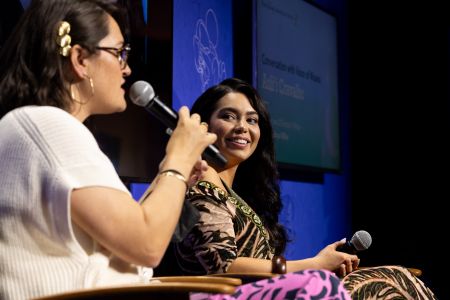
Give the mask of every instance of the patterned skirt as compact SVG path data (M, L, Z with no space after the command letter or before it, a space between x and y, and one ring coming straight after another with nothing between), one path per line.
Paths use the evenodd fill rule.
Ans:
M350 296L343 286L342 281L331 272L324 270L306 270L286 274L242 285L237 288L235 293L231 295L217 294L194 293L190 295L190 300L258 300L262 299L281 300L311 299L324 300L350 300Z
M436 299L431 290L425 286L423 282L409 272L406 268L398 266L382 266L367 268L357 270L344 277L343 282L346 289L354 300L361 299L367 300L376 299L409 299L413 300L428 299Z

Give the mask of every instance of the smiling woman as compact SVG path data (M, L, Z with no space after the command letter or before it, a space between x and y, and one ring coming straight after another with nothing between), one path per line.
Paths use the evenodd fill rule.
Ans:
M219 139L215 142L229 162L227 168L237 165L252 155L258 144L260 136L260 129L258 123L258 114L252 107L244 94L231 92L224 96L217 105L216 109L209 120L210 124L209 132L216 133Z
M282 225L277 222L281 206L276 166L274 158L273 136L270 118L262 100L257 91L247 83L232 77L207 90L197 99L191 111L200 114L201 118L209 123L209 130L217 135L216 145L229 162L224 168L215 168L209 167L204 178L188 191L187 198L199 211L200 217L198 222L182 241L176 244L177 261L182 273L186 274L243 273L283 273L283 279L295 275L305 279L315 273L310 269L321 269L316 272L333 272L344 279L339 283L345 286L354 299L387 299L404 296L409 299L416 299L418 294L423 299L434 299L433 293L417 278L406 269L399 266L386 266L356 270L359 264L359 257L336 250L346 241L338 241L325 247L314 257L298 260L287 261L282 257L286 244L286 234ZM314 285L298 288L306 293L325 282L316 281ZM292 282L286 285L292 288L296 285Z

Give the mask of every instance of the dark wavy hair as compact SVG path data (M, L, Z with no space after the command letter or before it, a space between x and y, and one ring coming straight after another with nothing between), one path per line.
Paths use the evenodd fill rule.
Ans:
M278 178L278 173L275 161L275 155L273 139L273 132L269 114L258 92L249 84L239 79L233 78L229 78L216 85L209 88L196 100L191 110L192 113L198 113L201 117L202 121L209 123L212 114L216 109L218 101L223 97L229 93L242 93L247 97L251 105L256 111L259 117L259 125L261 133L260 139L257 147L252 155L246 160L239 165L232 188L249 204L262 219L270 235L272 247L275 249L276 256L284 252L287 241L287 235L285 229L278 221L278 217L282 207Z
M46 105L58 107L65 110L70 110L71 100L69 85L71 78L71 71L68 65L68 58L59 54L59 46L56 41L58 26L61 21L67 21L71 26L70 35L72 39L71 45L79 44L91 54L95 53L97 44L109 33L107 15L111 15L117 22L125 34L128 30L125 20L125 15L114 0L33 0L28 8L24 13L7 41L0 51L0 109L0 118L15 108L27 105Z

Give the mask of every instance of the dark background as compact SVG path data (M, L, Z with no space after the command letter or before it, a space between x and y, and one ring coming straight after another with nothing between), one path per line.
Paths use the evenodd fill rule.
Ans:
M443 4L427 2L395 4L388 2L349 1L350 81L351 124L352 190L353 228L366 228L375 238L369 251L360 254L364 263L369 265L398 264L424 269L422 279L443 299L449 299L450 295L444 279L448 269L448 252L445 244L448 235L444 228L448 226L447 202L449 198L449 139L450 135L449 84L449 15Z

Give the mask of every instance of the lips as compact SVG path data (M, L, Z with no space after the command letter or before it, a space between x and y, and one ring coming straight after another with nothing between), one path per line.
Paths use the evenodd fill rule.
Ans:
M243 146L247 146L245 145L250 144L250 140L246 138L240 137L234 137L232 138L227 138L226 141L235 144Z

